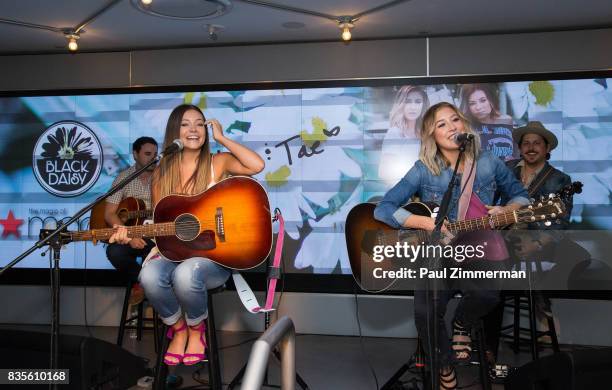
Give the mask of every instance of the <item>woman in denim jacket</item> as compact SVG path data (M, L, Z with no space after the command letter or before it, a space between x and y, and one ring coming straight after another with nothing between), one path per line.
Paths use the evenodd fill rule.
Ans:
M529 203L527 192L502 161L488 152L480 152L480 141L461 112L451 104L443 102L431 107L424 115L422 139L419 160L397 184L388 192L377 206L374 213L375 218L395 228L413 228L433 231L435 224L433 218L412 214L401 207L417 194L422 201L440 203L451 178L453 169L459 154L459 147L454 140L458 133L474 133L474 142L468 145L458 171L460 176L452 194L448 216L449 220L460 220L513 211ZM437 304L440 381L442 388L452 389L458 386L453 366L456 361L469 359L470 345L469 330L474 323L493 308L499 300L499 293L495 289L494 280L482 280L478 286L462 285L463 296L457 308L453 325L453 343L452 347L446 330L444 316L448 302L459 287L447 284L439 291ZM426 329L433 329L433 305L427 305L427 290L414 291L416 325L428 353L431 349L431 336ZM485 257L493 268L500 267L503 261L509 256L502 240L494 231L477 232L479 240L487 242ZM510 199L506 206L491 206L497 188ZM449 232L443 227L443 233Z

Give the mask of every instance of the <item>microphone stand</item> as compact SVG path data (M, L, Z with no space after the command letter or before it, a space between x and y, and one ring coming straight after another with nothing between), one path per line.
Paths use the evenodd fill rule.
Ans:
M438 309L437 305L438 299L438 288L437 277L432 281L428 278L426 282L427 287L426 292L426 299L428 307L432 303L429 299L433 299L433 328L431 340L433 345L429 345L430 359L431 365L432 389L439 390L439 372L438 349ZM452 176L437 213L434 229L431 236L431 241L436 244L439 244L441 237L441 230L449 211L450 200L457 180L457 174L460 163L466 148L467 138L459 144L459 154L455 164ZM432 265L435 275L440 266L441 257L438 257L433 260ZM429 287L431 287L433 296L429 295Z
M115 193L124 187L151 166L158 163L165 155L169 155L183 148L179 145L173 144L146 165L132 173L120 182L113 186L106 194L102 195L80 210L72 217L64 223L60 222L55 230L49 233L43 227L38 241L31 247L9 263L0 270L0 276L36 250L40 249L47 244L53 252L52 293L52 312L51 331L52 335L51 344L51 369L59 369L59 333L60 322L59 318L60 312L60 251L62 246L70 242L68 236L62 235L67 229L67 227L73 223L99 203ZM53 389L59 389L59 384L51 385ZM41 257L45 255L46 251L41 254Z
M466 144L470 139L466 138L459 143L459 154L455 164L452 176L438 210L435 222L435 227L431 235L431 242L436 244L440 242L441 234L441 229L449 210L450 200L457 178L457 171L466 148ZM433 345L429 344L429 357L431 369L432 385L432 389L437 390L439 389L438 345L438 329L437 304L433 305L433 337L429 339ZM417 346L416 351L410 361L406 363L382 386L381 390L391 390L398 384L401 377L410 367L413 359L418 366L419 360L419 356L422 352L422 344L417 337ZM428 307L432 304L429 290L433 289L433 301L437 302L438 297L437 280L435 277L432 282L428 277L426 284L426 302ZM432 260L432 270L438 271L440 258L438 257Z

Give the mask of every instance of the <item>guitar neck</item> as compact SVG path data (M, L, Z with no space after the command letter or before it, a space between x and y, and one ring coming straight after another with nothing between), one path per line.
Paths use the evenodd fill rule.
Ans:
M143 218L149 217L153 214L151 209L146 209L148 210L142 210L128 211L126 215L128 220L139 218Z
M152 224L126 227L129 238L139 238L176 235L175 222L168 222L166 223ZM106 228L102 229L98 229L66 233L70 236L72 241L89 241L108 240L112 234L116 232L116 229L112 228Z
M489 215L472 219L453 222L447 225L448 230L454 233L468 232L471 231L492 229L501 227L518 222L515 212L506 212L501 214Z

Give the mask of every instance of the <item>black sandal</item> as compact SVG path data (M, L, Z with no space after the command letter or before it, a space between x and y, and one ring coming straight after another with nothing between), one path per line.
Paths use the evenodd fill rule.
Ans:
M452 349L455 355L455 360L459 362L470 362L472 349L471 342L471 333L469 329L464 327L459 323L455 320L453 323L453 332ZM459 337L467 338L467 340L457 341L454 338Z
M454 367L451 367L450 371L448 373L444 374L440 370L440 385L442 389L449 390L457 389L458 383L456 373Z

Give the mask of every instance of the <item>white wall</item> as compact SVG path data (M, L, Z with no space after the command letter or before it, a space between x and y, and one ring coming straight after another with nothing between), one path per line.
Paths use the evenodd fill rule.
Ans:
M0 56L0 91L94 88L204 84L254 83L340 79L543 72L610 69L612 65L612 29L586 31L444 38L429 39L429 62L427 56L427 43L425 39L407 39L351 42L348 46L342 43L318 43L125 52L113 53L10 56ZM280 312L295 319L298 332L353 335L357 333L354 295L334 295L285 293ZM612 345L612 302L561 301L556 303L555 309L561 320L561 341L586 344ZM359 296L359 305L363 335L397 337L415 337L411 298L399 297ZM0 323L48 323L50 316L49 288L45 286L13 286L1 285L0 295L4 310L0 311ZM124 290L119 288L89 288L87 293L88 303L88 323L96 325L117 326ZM217 301L219 328L231 330L263 328L263 319L244 312L234 292L223 292ZM83 324L83 287L65 287L62 292L62 324Z

